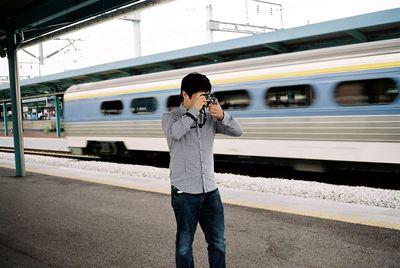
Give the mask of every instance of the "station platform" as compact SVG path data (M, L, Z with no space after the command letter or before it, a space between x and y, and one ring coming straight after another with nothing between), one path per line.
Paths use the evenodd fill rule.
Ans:
M53 131L45 132L43 130L31 131L28 130L23 132L23 136L25 137L44 138L57 138L57 133ZM0 130L0 137L5 137L4 131L1 127ZM13 131L10 131L7 137L13 137L12 132ZM61 132L61 138L65 137L65 136L64 132Z
M75 171L57 167L27 166L27 176L20 178L14 177L14 169L3 161L0 166L0 267L174 267L175 222L170 202L168 181L158 182L140 179L127 181L123 176L112 176L90 171ZM400 242L399 224L392 222L400 219L398 210L384 209L319 200L306 200L301 198L283 197L220 188L225 207L228 267L395 267L400 261L398 246ZM195 267L208 267L206 247L202 233L199 227L194 245ZM370 217L363 218L362 214L370 213Z

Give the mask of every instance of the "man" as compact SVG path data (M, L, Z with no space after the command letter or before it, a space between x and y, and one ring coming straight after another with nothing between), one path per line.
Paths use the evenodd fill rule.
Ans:
M175 255L176 267L194 267L192 251L192 245L196 229L199 222L208 244L208 257L210 267L226 267L225 254L224 219L223 205L214 178L213 142L216 132L233 136L240 136L242 131L237 121L232 118L228 113L224 112L216 99L207 101L206 97L211 91L211 84L207 76L197 73L190 73L182 79L181 88L181 94L183 101L179 107L163 115L162 126L167 139L170 153L171 202L175 215L177 226Z

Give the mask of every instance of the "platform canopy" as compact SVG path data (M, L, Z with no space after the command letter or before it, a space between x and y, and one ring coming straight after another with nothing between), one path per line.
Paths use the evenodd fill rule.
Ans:
M115 16L126 13L140 7L141 8L148 5L152 5L163 1L157 0L79 0L70 1L48 0L2 0L0 10L0 46L1 56L5 58L7 45L6 38L6 32L14 32L20 34L21 47L29 45L60 34L74 28L80 28L97 22L105 18Z

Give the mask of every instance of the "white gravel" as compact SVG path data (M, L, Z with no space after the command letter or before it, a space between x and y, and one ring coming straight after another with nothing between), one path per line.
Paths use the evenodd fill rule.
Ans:
M400 191L361 187L331 185L323 183L273 178L252 177L222 173L216 173L216 181L219 186L236 189L290 196L294 196L315 199L319 199L350 203L362 204L372 206L400 209ZM84 170L90 170L114 174L125 175L133 178L131 179L140 178L162 180L166 181L169 180L169 170L165 168L160 168L144 166L101 162L89 161L80 161L72 159L57 158L41 156L25 155L26 163L56 166ZM0 160L14 160L14 154L7 153L0 153Z

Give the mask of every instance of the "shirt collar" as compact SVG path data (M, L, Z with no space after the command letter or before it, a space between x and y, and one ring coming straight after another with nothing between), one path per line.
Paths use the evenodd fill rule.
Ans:
M186 113L187 111L188 110L184 107L183 102L181 103L179 108L182 114Z

